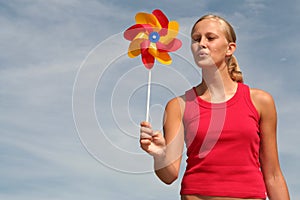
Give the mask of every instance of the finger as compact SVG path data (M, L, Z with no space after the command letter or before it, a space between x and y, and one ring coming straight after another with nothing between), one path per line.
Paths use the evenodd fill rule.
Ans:
M140 141L140 145L142 149L148 153L149 153L149 146L151 145L151 141L147 139L141 139Z
M148 146L151 144L151 140L149 139L141 139L140 142L141 146L145 146L143 147Z
M153 137L149 134L145 132L141 132L140 135L140 139L146 139L151 140L152 138Z
M152 138L162 138L163 136L161 132L162 131L156 131L152 133Z
M150 135L153 135L153 130L151 128L145 127L141 127L140 129L140 133L144 132Z
M151 128L151 123L144 121L139 124L143 127L146 127Z

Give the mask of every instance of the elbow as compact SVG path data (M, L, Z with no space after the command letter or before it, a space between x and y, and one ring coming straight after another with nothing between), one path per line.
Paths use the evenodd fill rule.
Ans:
M177 180L178 177L176 177L178 176L174 177L164 181L165 184L170 185Z
M170 185L177 180L178 177L174 177L174 178L164 182L165 184Z
M168 185L170 185L178 179L178 174L170 174L166 176L158 176L160 180L164 183Z
M155 171L156 176L164 183L168 185L170 185L178 179L179 173L179 168L174 167L174 165L169 165L169 166L156 170Z

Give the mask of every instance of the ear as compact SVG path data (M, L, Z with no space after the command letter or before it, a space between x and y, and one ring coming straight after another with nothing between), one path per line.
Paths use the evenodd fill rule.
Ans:
M231 41L228 45L227 51L226 52L226 56L232 56L236 49L236 43L232 42Z

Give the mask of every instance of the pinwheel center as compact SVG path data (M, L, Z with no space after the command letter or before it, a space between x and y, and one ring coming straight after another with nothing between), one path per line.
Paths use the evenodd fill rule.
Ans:
M151 42L155 43L159 41L160 37L159 33L155 32L151 32L149 36L149 38L150 42Z

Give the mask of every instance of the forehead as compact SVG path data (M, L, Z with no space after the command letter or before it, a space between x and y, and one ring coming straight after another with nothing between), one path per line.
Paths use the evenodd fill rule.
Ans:
M217 19L212 18L208 19L204 19L198 22L195 26L192 32L192 34L203 34L209 32L217 34L224 34L224 30L222 25L220 21Z

